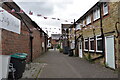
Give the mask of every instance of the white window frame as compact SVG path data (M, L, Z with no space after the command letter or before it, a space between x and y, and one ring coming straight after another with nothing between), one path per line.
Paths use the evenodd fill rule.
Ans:
M86 23L87 25L91 23L91 15L90 15L86 17Z
M91 49L91 43L90 42L95 40L90 38L94 38L95 37L90 37L89 40L89 51L94 52L95 50L96 49L92 50ZM94 44L94 46L95 46L95 45Z
M96 48L96 52L104 52L97 49L97 42L98 40L102 40L102 38L97 38L98 37L102 35L97 35L96 38Z
M82 21L83 27L85 27L86 26L85 21L85 20Z
M103 15L107 15L109 13L108 10L108 3L106 2L104 3L103 4Z
M89 48L87 49L85 49L85 42L87 42L88 40L88 46L89 46L89 40L90 39L86 38L84 40L84 51L88 51ZM87 40L86 41L86 39L87 39Z
M72 40L71 45L71 49L74 49L75 47L75 42L76 41Z
M78 25L77 23L76 30L81 30L81 23L79 23Z
M93 11L93 19L94 21L100 18L100 9L97 9Z

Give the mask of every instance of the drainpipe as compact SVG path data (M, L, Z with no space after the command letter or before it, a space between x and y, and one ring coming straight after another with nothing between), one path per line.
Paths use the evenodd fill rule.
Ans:
M116 30L117 34L116 38L120 37L119 36L119 31L117 25L118 24L120 24L120 22L116 22L115 25Z
M21 19L27 28L29 32L30 40L30 53L31 55L30 58L31 63L33 59L33 44L32 46L33 42L33 37L32 33L33 33L27 25L20 15L18 15L22 18Z
M74 24L75 32L74 30L75 38L75 56L77 57L78 56L77 52L77 48L76 50L77 46L76 35L76 23L74 18Z
M105 41L103 29L102 22L102 9L101 11L102 7L101 9L101 3L99 4L100 14L100 23L101 31L102 43L102 48L103 54L101 55L105 56Z

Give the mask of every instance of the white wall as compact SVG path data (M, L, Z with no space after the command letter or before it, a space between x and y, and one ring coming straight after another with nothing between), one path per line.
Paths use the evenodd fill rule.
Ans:
M0 28L0 56L2 53L2 41L1 36L2 38L2 32Z
M8 78L8 72L9 68L10 56L8 55L0 55L0 80L3 78Z

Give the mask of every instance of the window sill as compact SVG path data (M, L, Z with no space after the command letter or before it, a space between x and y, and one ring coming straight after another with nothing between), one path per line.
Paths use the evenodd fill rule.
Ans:
M88 26L92 24L90 23L88 24L85 25Z
M95 51L98 53L102 53L104 51Z
M93 50L89 50L89 52L96 52Z
M84 49L84 51L89 51L85 49Z
M100 20L100 18L99 18L95 20L93 20L93 24L94 23Z
M105 13L107 14L103 14L103 18L109 15L109 13Z

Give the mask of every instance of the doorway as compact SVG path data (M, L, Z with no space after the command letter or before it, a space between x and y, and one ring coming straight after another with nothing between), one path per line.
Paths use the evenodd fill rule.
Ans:
M83 57L82 50L82 41L80 39L79 46L79 57L82 58Z
M111 68L115 69L115 59L114 46L114 36L109 36L105 37L106 46L105 44L106 51L105 49L106 53L106 65Z

